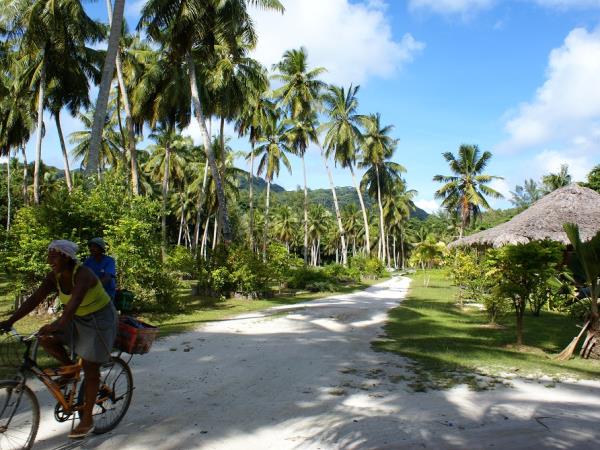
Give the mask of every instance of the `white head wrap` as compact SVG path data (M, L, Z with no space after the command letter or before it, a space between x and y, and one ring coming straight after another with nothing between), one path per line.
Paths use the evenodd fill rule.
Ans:
M51 250L59 252L70 258L75 261L77 261L77 257L78 245L72 241L66 240L53 240L48 247L49 252Z

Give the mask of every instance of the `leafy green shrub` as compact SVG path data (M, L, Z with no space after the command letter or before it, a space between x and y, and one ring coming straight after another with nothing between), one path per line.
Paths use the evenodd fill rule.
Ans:
M171 250L167 256L165 263L166 269L174 275L182 279L192 279L197 277L198 273L196 261L193 255L189 249L183 246L178 245Z
M288 252L285 246L279 243L272 243L268 246L266 264L269 275L275 283L276 282L279 286L284 285L294 270L296 270L303 266L303 260L295 255Z
M380 259L374 258L369 258L366 262L364 274L366 277L373 278L378 278L382 277L386 275L386 269L384 263Z
M346 267L340 264L329 264L322 269L323 273L328 277L338 283L342 283L355 282L360 281L360 272L356 269Z
M490 275L494 280L494 295L500 299L509 299L512 303L516 315L517 333L517 344L523 344L523 323L524 311L533 294L551 278L556 275L556 269L562 258L562 245L552 242L540 242L534 241L527 244L510 245L497 249L488 250L487 255L489 259Z
M158 205L146 199L146 205L141 197L140 202L132 212L131 216L118 219L116 223L106 227L104 237L109 247L110 253L115 257L117 265L117 285L130 290L135 293L137 307L144 309L171 310L179 307L175 293L179 284L163 264L160 245L160 231L157 227L155 218L158 214Z
M231 275L232 290L245 296L250 297L262 297L268 292L270 283L273 279L268 267L257 254L247 247L242 245L230 247L227 262L227 266L230 271Z
M329 281L318 281L314 282L307 283L305 287L307 291L314 292L331 292L336 291L337 285Z
M357 255L350 258L349 268L354 271L358 271L360 275L368 278L377 278L385 276L386 272L384 263L380 260L376 258L368 258L362 255Z
M307 289L308 285L319 286L319 283L327 283L331 281L323 271L316 268L303 266L293 271L288 281L288 286L293 289Z

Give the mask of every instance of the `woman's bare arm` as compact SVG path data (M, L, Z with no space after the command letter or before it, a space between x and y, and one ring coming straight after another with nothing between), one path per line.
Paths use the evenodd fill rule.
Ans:
M9 328L16 322L27 315L43 302L49 294L56 291L56 279L54 273L50 271L42 283L36 290L13 314L9 319L3 322L4 326L0 325L0 327Z

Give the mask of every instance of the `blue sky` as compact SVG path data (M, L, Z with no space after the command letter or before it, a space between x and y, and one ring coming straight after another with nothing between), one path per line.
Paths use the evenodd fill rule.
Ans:
M537 178L567 162L575 179L581 180L600 157L600 0L282 0L287 10L284 15L255 10L254 17L259 36L255 57L269 67L289 48L307 47L311 64L327 67L326 81L338 84L360 83L360 109L362 113L381 112L383 123L395 125L393 135L401 140L394 159L406 167L409 187L419 191L418 204L429 210L435 209L434 193L438 186L431 179L436 174L448 174L441 152L456 151L461 143L476 144L494 154L488 173L505 177L494 186L506 194L527 177ZM310 188L328 187L328 181L317 150L312 148L307 159ZM62 164L56 133L51 125L44 142L43 159L60 168ZM283 174L277 182L290 190L302 183L301 163L294 161L292 175ZM128 1L126 13L131 29L135 26L143 1ZM85 4L92 16L107 22L103 1ZM334 174L336 185L351 185L349 174L337 169ZM77 130L80 124L64 115L65 133ZM235 149L245 150L250 147L244 140L233 140ZM199 142L197 127L192 127L186 132ZM494 207L508 207L508 201L494 201ZM28 146L30 159L34 156L32 142Z

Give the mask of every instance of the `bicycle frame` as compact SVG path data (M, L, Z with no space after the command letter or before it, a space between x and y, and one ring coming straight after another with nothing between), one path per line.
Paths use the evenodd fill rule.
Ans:
M75 399L77 391L77 386L81 378L82 361L79 358L78 362L72 370L75 374L66 385L71 387L66 397L62 391L63 387L54 382L51 377L40 368L37 363L37 353L39 346L39 342L36 333L28 337L23 337L13 329L9 332L21 341L26 347L23 357L23 362L19 370L19 374L16 380L23 384L26 384L27 373L31 373L44 384L63 409L63 413L72 414L80 408L75 403Z

